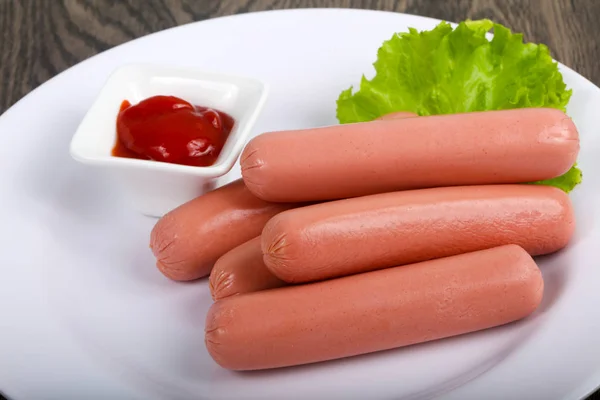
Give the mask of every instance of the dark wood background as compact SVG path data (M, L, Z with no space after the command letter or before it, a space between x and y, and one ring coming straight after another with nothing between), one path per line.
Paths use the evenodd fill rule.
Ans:
M345 7L387 10L428 16L457 22L466 18L490 18L525 34L526 40L546 43L556 59L573 68L596 84L600 86L600 0L325 0L83 0L0 0L0 114L34 88L63 70L99 52L149 33L182 24L219 16L263 10L306 7Z
M526 40L548 44L554 57L600 86L600 0L325 0L321 1L313 0L0 0L0 114L33 89L63 70L99 52L144 35L178 25L220 16L264 10L291 8L324 7L362 8L394 11L427 16L452 21L467 19L489 18L511 27L515 31L524 32Z

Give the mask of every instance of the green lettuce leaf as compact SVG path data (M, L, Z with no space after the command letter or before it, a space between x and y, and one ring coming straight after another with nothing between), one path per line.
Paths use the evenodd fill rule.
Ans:
M574 189L577 185L581 183L582 179L582 171L575 164L568 172L556 178L535 182L532 184L537 184L554 186L568 193Z
M532 107L549 107L565 110L572 93L566 86L561 75L546 46L542 44L524 43L522 34L513 34L508 28L487 20L461 22L454 30L450 24L443 22L432 30L419 32L411 27L408 32L398 33L380 47L374 64L376 75L370 80L363 76L358 91L354 92L352 87L342 92L337 101L337 117L340 123L366 122L395 111L411 111L423 116L478 111L510 109ZM575 167L562 176L538 183L558 187L568 192L581 182L581 171ZM490 42L485 36L493 27L494 35Z

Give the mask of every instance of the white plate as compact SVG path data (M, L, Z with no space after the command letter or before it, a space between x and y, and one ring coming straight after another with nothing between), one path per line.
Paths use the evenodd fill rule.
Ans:
M123 63L168 63L255 77L268 83L273 90L253 134L269 130L299 128L335 123L335 101L339 93L371 70L378 46L395 32L411 27L431 29L437 20L391 13L329 9L269 12L218 19L168 30L120 46L81 63L42 85L0 117L0 258L0 389L15 399L154 399L425 399L578 399L600 384L600 269L597 261L600 217L599 164L600 89L574 72L563 67L565 79L574 92L568 111L581 131L580 165L585 173L584 182L572 195L578 218L577 236L565 251L540 261L547 287L541 309L529 319L497 329L403 349L320 364L268 372L234 373L221 369L209 358L203 343L204 316L211 302L206 281L184 284L168 281L155 269L147 238L155 221L132 210L99 170L78 164L68 155L68 144L76 128L110 72ZM239 166L227 178L239 177Z

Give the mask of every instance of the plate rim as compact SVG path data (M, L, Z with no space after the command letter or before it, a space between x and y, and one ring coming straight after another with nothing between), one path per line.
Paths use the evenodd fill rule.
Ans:
M445 20L419 15L380 10L340 8L295 8L291 9L267 10L216 17L175 26L147 34L120 44L98 53L69 67L52 77L33 89L4 111L0 116L0 127L5 122L6 116L17 112L28 98L36 96L39 90L44 90L49 85L56 83L62 75L68 73L73 69L91 62L92 63L99 57L103 57L120 48L130 46L136 46L139 42L160 34L182 28L187 28L200 24L222 23L223 20L241 18L254 18L258 15L263 14L302 13L306 12L311 13L316 12L325 13L340 12L361 14L370 13L390 14L420 19L428 20L433 23L438 23ZM590 377L579 384L566 399L575 399L585 397L592 393L600 387L600 365ZM586 77L580 74L570 67L558 62L559 67L565 70L583 80L587 86L592 87L600 93L600 88ZM469 386L470 382L466 382L463 386ZM451 392L455 391L460 388L453 388ZM3 387L4 394L9 395Z

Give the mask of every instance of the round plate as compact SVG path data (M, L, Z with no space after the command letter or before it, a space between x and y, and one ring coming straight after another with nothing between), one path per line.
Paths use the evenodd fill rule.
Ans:
M169 281L156 270L147 242L154 221L132 210L104 171L76 163L68 155L68 144L80 121L112 70L126 63L152 63L193 66L209 70L257 77L269 83L272 93L253 133L334 124L338 93L358 81L362 73L372 74L376 51L383 41L408 28L432 29L439 21L422 17L380 12L326 9L269 12L229 17L183 26L141 38L91 58L42 85L0 117L0 236L2 264L0 271L0 390L17 400L38 398L85 399L295 399L322 398L339 399L508 398L578 399L600 384L600 270L596 264L599 239L599 161L600 90L575 72L563 67L564 77L574 93L568 110L581 132L580 165L585 175L584 183L572 193L578 224L576 235L566 250L539 260L547 287L541 308L528 319L499 328L402 349L295 368L249 373L235 373L219 368L208 355L203 342L204 317L211 302L206 280L183 284ZM240 177L238 167L226 179Z

